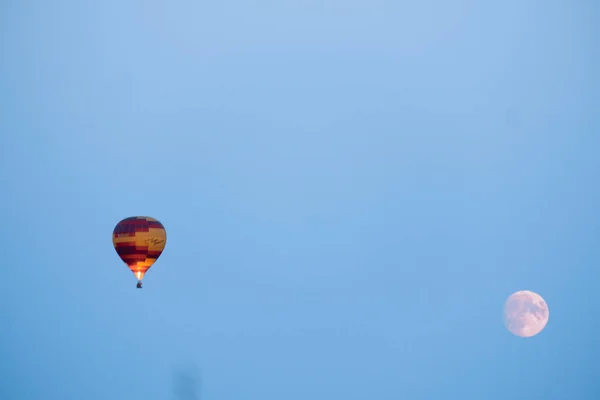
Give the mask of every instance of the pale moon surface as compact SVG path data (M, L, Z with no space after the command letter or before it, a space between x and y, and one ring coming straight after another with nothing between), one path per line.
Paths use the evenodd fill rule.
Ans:
M509 296L504 306L504 322L507 329L512 333L521 337L531 337L536 335L544 329L549 319L549 310L547 305L543 298L537 293L529 291L518 291Z

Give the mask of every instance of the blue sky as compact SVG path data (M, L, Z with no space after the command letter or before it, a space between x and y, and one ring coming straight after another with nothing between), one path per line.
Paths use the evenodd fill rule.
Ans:
M0 213L1 267L0 295L0 399L173 399L173 373L182 365L194 365L202 381L202 399L318 400L323 399L597 399L600 394L598 312L600 125L600 7L593 1L399 1L222 1L215 5L189 1L3 1L0 6ZM111 234L117 221L136 214L158 218L168 231L167 248L136 291L135 278L112 249ZM505 331L501 308L507 296L521 288L541 293L550 306L550 321L540 336L522 340Z

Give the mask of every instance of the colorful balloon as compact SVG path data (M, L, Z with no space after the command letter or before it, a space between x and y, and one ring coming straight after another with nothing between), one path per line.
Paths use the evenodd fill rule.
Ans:
M166 231L161 223L157 220L149 217L137 216L123 219L115 226L113 233L113 244L118 255L138 279L137 287L142 288L142 279L148 270L162 254L166 244Z

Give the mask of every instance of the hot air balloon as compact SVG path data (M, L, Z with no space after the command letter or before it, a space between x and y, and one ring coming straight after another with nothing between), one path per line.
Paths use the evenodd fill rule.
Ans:
M118 255L138 279L137 288L142 288L142 280L147 271L155 262L164 250L166 243L166 232L162 224L157 220L149 217L139 216L124 218L115 227L113 233L113 244Z

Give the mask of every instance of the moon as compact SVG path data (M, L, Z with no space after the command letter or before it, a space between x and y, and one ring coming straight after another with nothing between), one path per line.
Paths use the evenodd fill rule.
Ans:
M545 327L549 318L549 310L546 302L540 295L532 291L522 290L514 293L509 296L504 305L504 323L509 332L517 336L525 338L532 337L540 333Z

